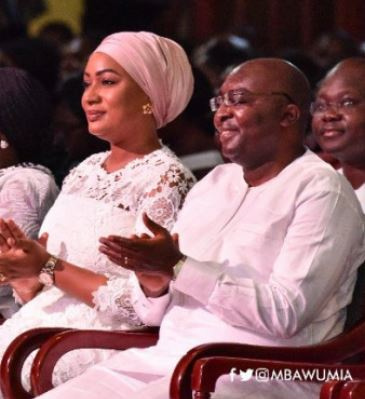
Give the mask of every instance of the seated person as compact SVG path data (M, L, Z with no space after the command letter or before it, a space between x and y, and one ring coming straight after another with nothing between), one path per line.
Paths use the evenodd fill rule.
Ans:
M223 153L233 163L218 166L192 189L188 196L174 229L179 235L178 241L166 229L143 217L151 233L127 238L112 236L101 238L101 251L116 263L135 271L130 280L134 287L131 302L142 321L150 325L160 325L160 338L156 346L145 349L131 349L119 353L110 359L90 368L82 375L41 396L42 399L93 399L104 397L111 399L167 399L170 376L179 358L196 345L214 341L228 341L261 345L294 346L313 344L331 338L342 331L346 315L346 306L351 300L357 269L365 257L365 236L361 209L350 185L330 166L304 147L302 138L307 125L310 91L307 79L297 68L282 60L264 58L245 62L228 76L211 104L215 113L214 120ZM318 386L277 382L274 390L270 383L256 383L254 379L243 383L233 383L225 376L218 381L217 394L219 398L273 398L314 397ZM45 250L34 244L39 256Z
M130 289L127 283L129 272L113 263L98 251L98 240L101 235L116 234L130 235L144 231L142 216L145 211L152 219L170 229L194 180L193 176L180 162L172 152L162 145L157 136L157 129L171 121L183 110L190 98L193 88L191 68L185 53L177 43L151 33L124 32L108 36L91 55L84 72L84 91L82 105L87 117L90 132L109 143L110 151L92 155L71 171L64 181L61 192L42 224L41 231L49 234L47 253L44 248L41 256L31 251L32 260L20 257L17 263L5 241L12 238L7 228L0 229L3 236L0 273L13 286L20 278L29 280L21 287L17 286L16 291L25 305L0 327L0 355L13 338L29 328L45 326L114 329L137 327L144 325L130 304ZM87 350L70 353L72 361L59 364L55 379L57 384L76 375L95 362L111 355L108 351ZM36 241L28 240L36 247Z
M49 145L51 138L50 124L51 114L50 100L48 94L41 84L27 72L17 68L3 66L0 70L0 208L0 218L12 218L30 238L36 239L43 219L58 195L58 190L51 172L44 166L46 153L49 149ZM11 287L7 284L0 286L0 314L6 318L10 317L18 308L14 300Z
M365 89L365 58L355 57L342 61L330 70L319 86L315 101L312 105L313 118L312 122L313 132L322 150L331 155L339 161L340 172L346 176L355 190L364 212L365 212Z

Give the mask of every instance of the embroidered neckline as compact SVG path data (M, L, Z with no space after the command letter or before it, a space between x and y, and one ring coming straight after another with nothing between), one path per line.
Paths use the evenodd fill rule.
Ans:
M114 171L110 172L106 171L106 170L103 166L107 158L111 152L110 150L99 154L100 156L97 165L100 172L105 175L111 176L122 173L127 170L131 169L131 170L140 165L147 162L151 159L158 157L158 155L162 153L171 157L176 158L175 154L170 151L167 147L161 144L161 147L149 153L142 156L143 157L136 158L132 160L122 167Z

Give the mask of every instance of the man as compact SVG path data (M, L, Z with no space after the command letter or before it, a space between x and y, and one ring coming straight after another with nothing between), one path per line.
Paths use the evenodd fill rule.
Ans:
M313 124L313 131L319 144L323 150L339 160L342 173L346 176L355 190L365 213L365 58L349 58L339 63L329 72L321 83L317 92L316 101L312 104Z
M63 398L167 398L170 374L180 357L188 350L198 344L215 341L227 341L266 345L302 345L316 343L338 334L343 328L346 305L350 302L357 269L364 257L364 226L361 220L361 210L349 184L328 165L303 147L302 139L307 121L309 94L309 85L303 74L291 64L278 59L256 59L242 64L227 77L218 96L211 101L215 123L224 156L233 162L216 168L189 192L175 229L179 234L179 240L145 216L145 222L150 232L140 237L123 238L114 236L101 239L101 250L117 263L137 272L132 303L140 318L148 325L161 325L159 344L147 349L133 349L122 352L110 360L91 368L83 375L42 396L46 399ZM294 393L289 383L278 384L276 397L270 384L261 384L259 393L253 380L237 386L223 376L217 387L218 395L225 398L262 397L292 398Z

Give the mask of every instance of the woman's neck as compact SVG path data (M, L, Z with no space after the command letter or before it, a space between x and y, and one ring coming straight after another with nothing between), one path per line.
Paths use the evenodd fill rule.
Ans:
M111 144L111 151L109 155L105 161L103 166L108 173L113 172L122 168L132 161L136 159L141 158L150 153L162 147L156 135L156 140L151 140L140 145L130 144L132 145L120 144Z

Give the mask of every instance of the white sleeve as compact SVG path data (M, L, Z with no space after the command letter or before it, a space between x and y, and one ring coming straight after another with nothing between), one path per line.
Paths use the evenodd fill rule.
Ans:
M39 218L39 214L37 194L32 187L28 179L21 179L19 175L17 178L6 181L0 191L0 216L5 219L13 219L25 233L27 235L32 238L36 238L40 227L41 221Z
M347 294L350 298L356 273L356 267L362 262L364 255L364 221L344 197L336 192L319 192L313 194L308 198L301 199L287 231L281 248L275 260L267 259L271 264L271 274L267 283L260 283L251 278L245 278L244 264L242 274L238 277L232 273L232 269L223 264L208 262L199 262L187 257L174 285L175 289L197 300L210 311L232 325L271 336L290 337L314 320L338 290L347 290Z
M178 213L182 206L186 196L195 181L193 177L181 164L175 163L171 163L168 168L163 171L163 173L157 175L158 179L146 185L146 189L139 203L136 227L137 234L147 231L143 223L142 218L143 213L147 213L149 217L157 223L163 226L169 230L171 230L176 220Z
M38 237L38 232L44 217L47 212L52 205L58 193L58 189L54 182L52 177L42 172L36 171L31 174L28 170L24 168L13 174L6 179L1 188L0 193L0 217L7 219L13 219L28 237L35 239Z

